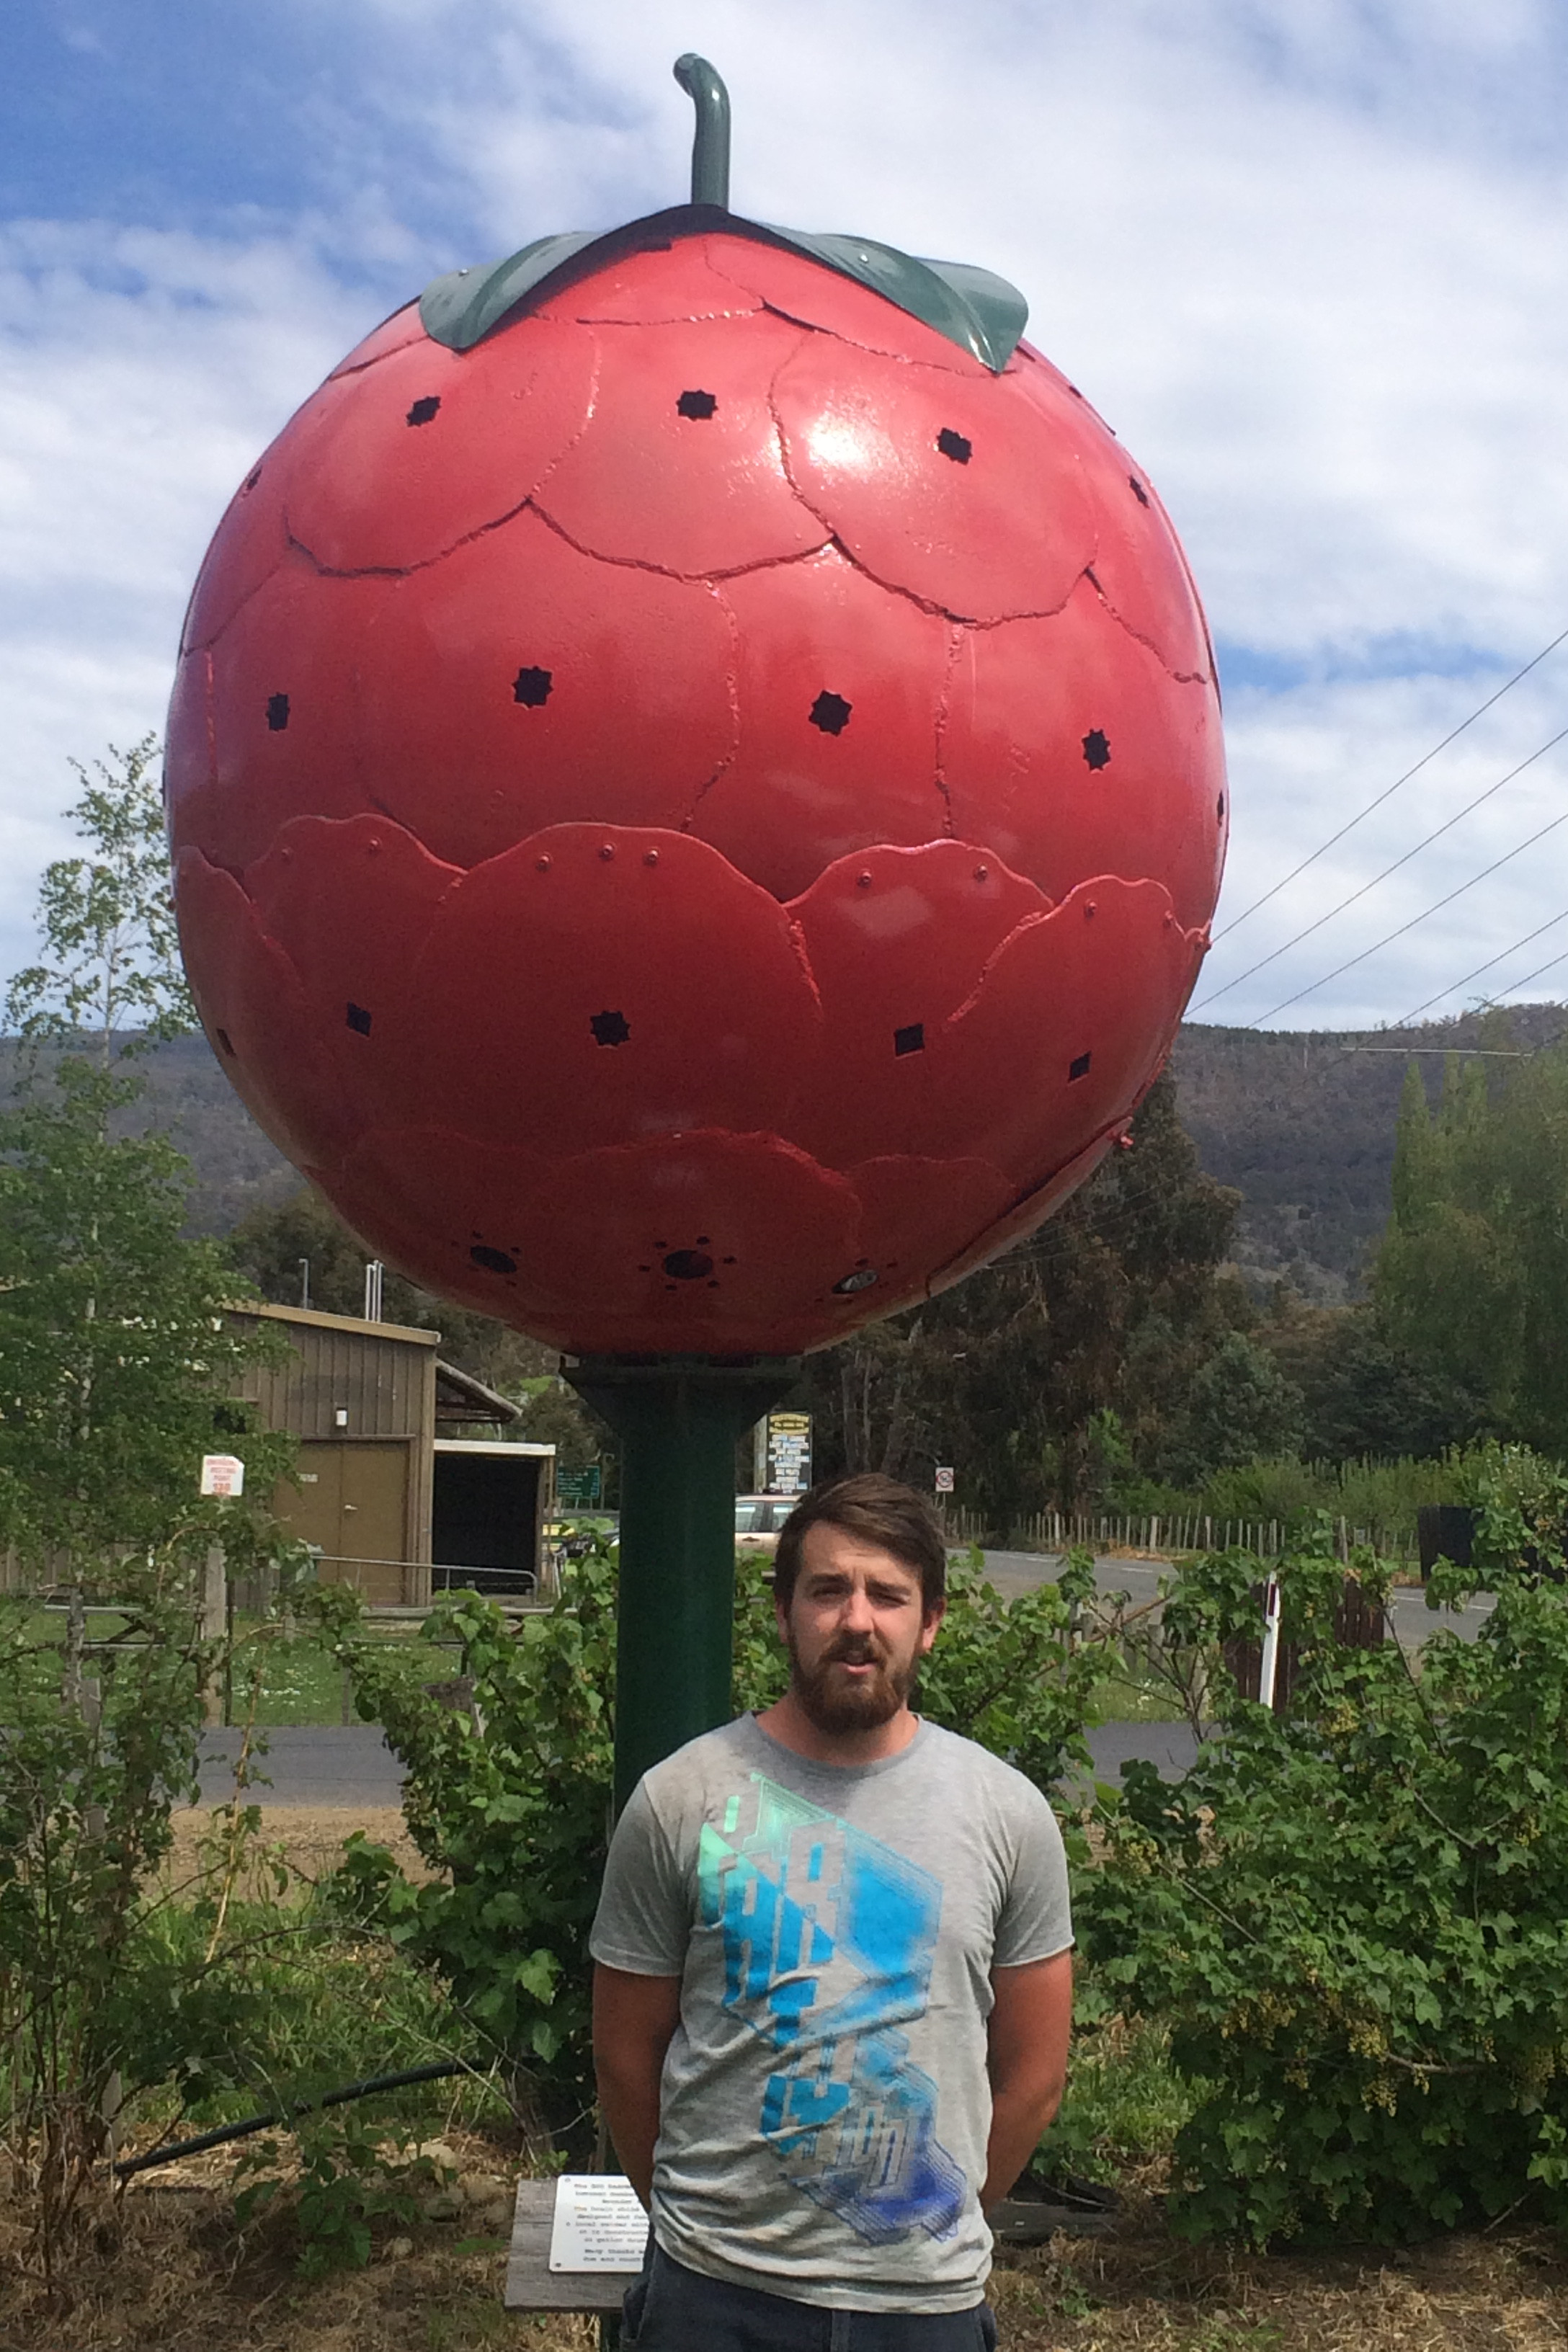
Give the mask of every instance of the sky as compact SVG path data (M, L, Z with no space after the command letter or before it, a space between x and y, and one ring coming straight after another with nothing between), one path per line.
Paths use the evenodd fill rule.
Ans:
M1226 885L1194 1011L1203 1019L1323 1031L1455 1011L1481 999L1568 998L1568 641L1507 684L1568 626L1568 236L1564 236L1568 13L1539 0L6 0L0 47L0 972L28 960L38 874L70 845L71 764L162 729L184 601L218 515L258 452L353 342L436 275L560 229L605 227L685 197L692 118L670 62L695 47L723 72L735 107L733 205L752 217L856 233L999 269L1028 296L1031 340L1079 383L1157 485L1183 536L1214 627L1226 699L1234 828Z

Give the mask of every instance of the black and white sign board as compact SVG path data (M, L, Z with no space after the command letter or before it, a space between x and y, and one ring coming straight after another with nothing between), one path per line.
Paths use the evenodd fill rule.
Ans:
M642 2268L648 2231L648 2217L623 2176L566 2176L552 2179L526 2179L519 2183L504 2299L507 2308L521 2311L616 2312L624 2293Z
M552 2273L637 2272L642 2266L649 2218L626 2177L608 2175L563 2175L557 2179L549 2260Z

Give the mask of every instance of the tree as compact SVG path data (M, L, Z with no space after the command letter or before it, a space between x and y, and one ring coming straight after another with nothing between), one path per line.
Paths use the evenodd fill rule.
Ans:
M1215 1470L1237 1467L1255 1458L1292 1452L1300 1442L1302 1399L1299 1391L1285 1378L1272 1356L1243 1331L1229 1332L1193 1376L1184 1408L1162 1449L1162 1466L1174 1484L1198 1484Z
M1111 1463L1105 1416L1113 1412L1131 1460L1144 1468L1176 1414L1194 1371L1249 1308L1239 1286L1222 1270L1240 1197L1203 1174L1177 1115L1173 1085L1162 1078L1132 1124L1133 1150L1115 1153L1041 1232L941 1297L809 1360L801 1398L818 1416L820 1467L881 1467L926 1486L938 1461L960 1468L962 1500L1001 1528L1054 1501L1070 1508L1095 1500L1097 1480Z
M225 1314L237 1286L216 1245L183 1239L185 1165L163 1139L124 1131L142 1087L121 1065L149 1036L174 1034L190 1021L174 934L151 739L95 769L72 813L89 854L51 863L43 878L37 915L43 954L7 990L6 1017L25 1041L22 1084L0 1117L0 1539L34 1562L65 1554L75 1579L93 1579L132 1552L148 1555L204 1521L195 1493L201 1456L248 1419L229 1399L242 1366L268 1352L273 1336L235 1325ZM287 1442L251 1435L252 1500L225 1517L231 1547L267 1539L259 1503L288 1454Z
M1300 1451L1307 1460L1342 1461L1367 1456L1434 1458L1481 1433L1485 1408L1473 1392L1392 1342L1373 1306L1327 1307L1310 1305L1287 1283L1278 1285L1270 1312L1255 1335L1300 1396Z
M122 1064L149 1035L174 1034L186 1020L150 772L150 742L97 770L73 813L89 854L50 865L39 898L43 955L6 992L6 1017L23 1036L21 1086L0 1113L0 1546L70 1599L64 1653L37 1630L33 1599L0 1601L0 2036L9 2092L5 2162L50 2286L74 2204L123 2105L190 2051L203 1987L163 1987L159 2011L180 2021L153 2064L131 1996L148 1975L143 1883L169 1849L174 1803L195 1799L204 1690L224 1655L196 1608L201 1562L216 1542L240 1570L292 1556L265 1502L291 1452L289 1440L258 1432L233 1393L243 1368L274 1351L278 1336L231 1318L237 1283L218 1247L183 1237L186 1168L164 1138L127 1131L142 1087ZM249 1475L244 1498L202 1499L200 1458L240 1438ZM118 1638L89 1646L87 1607L95 1601L118 1612Z
M125 1053L193 1030L198 1024L178 955L162 800L155 779L159 748L151 734L125 751L110 746L110 765L95 761L92 772L71 761L83 788L80 799L67 812L91 854L52 861L42 877L37 914L45 957L14 976L5 996L3 1026L22 1038L78 1046L90 1039L96 1057L104 1067Z
M1489 1086L1484 1064L1450 1060L1435 1115L1414 1070L1406 1083L1397 1138L1392 1218L1376 1262L1373 1292L1389 1339L1429 1369L1479 1397L1494 1429L1555 1453L1568 1452L1568 1048L1541 1050Z

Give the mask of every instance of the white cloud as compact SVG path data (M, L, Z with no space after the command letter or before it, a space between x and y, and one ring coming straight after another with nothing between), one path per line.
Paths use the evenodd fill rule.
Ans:
M0 703L6 714L7 757L0 805L0 969L12 970L30 952L29 916L40 866L70 845L60 814L77 792L68 759L92 760L110 740L125 745L163 724L184 604L206 541L229 496L261 446L375 314L325 271L308 242L265 231L222 243L101 224L18 224L0 233Z

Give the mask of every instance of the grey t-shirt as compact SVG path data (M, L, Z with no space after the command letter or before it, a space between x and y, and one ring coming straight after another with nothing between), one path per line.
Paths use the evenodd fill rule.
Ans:
M801 2301L870 2310L952 2311L974 2305L989 2271L991 2239L978 2205L992 2112L985 2063L991 1970L1057 1955L1072 1943L1063 1842L1047 1802L1027 1780L976 1745L923 1721L900 1754L859 1768L817 1764L780 1745L750 1715L691 1742L646 1774L616 1825L590 1945L597 1960L628 1973L681 1977L680 2020L664 2064L653 2195L653 2234L668 2254L695 2271Z

